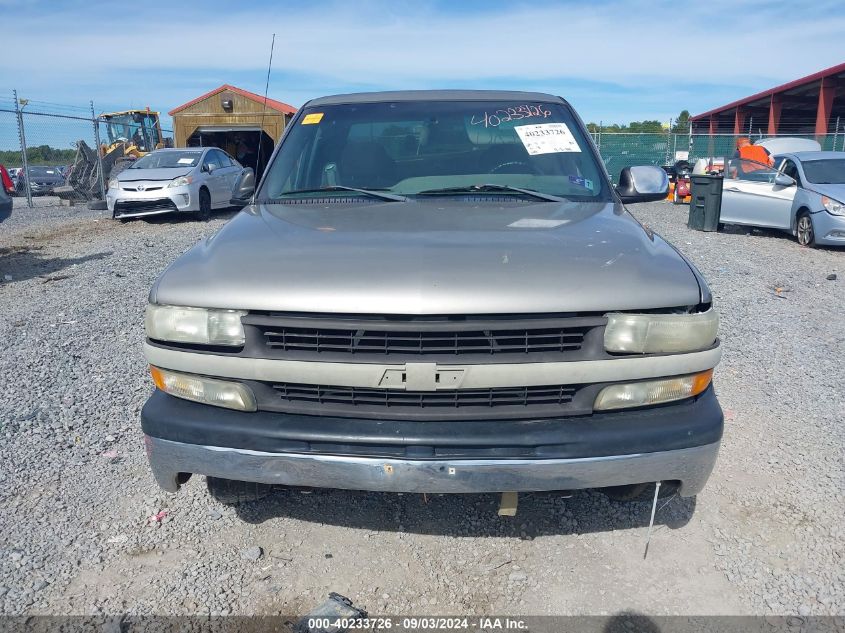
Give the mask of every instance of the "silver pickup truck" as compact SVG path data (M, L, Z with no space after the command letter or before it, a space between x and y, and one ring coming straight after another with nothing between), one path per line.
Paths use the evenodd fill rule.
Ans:
M623 204L665 198L667 175L656 167L625 168L614 188L581 120L565 100L547 94L493 91L416 91L342 95L310 100L293 118L258 187L250 170L243 171L232 198L246 207L216 234L196 245L167 268L149 292L145 352L156 388L141 413L149 461L159 486L174 493L193 474L206 475L210 492L223 503L261 497L275 485L405 492L454 493L602 488L621 500L639 498L662 482L661 491L695 496L705 484L717 458L724 420L710 380L721 355L711 293L695 267L671 245L633 218Z

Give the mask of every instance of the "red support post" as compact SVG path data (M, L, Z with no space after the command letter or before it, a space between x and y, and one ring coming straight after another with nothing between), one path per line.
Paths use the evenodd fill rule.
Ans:
M734 132L735 135L742 135L746 133L745 127L746 113L742 108L738 106L735 111L735 115Z
M768 127L767 133L769 137L777 135L782 108L782 93L776 93L771 95L770 101Z
M815 131L818 142L823 140L820 137L828 134L828 125L835 95L835 85L831 77L822 77L820 84Z
M718 133L718 120L715 115L711 115L709 119L709 135L712 136Z

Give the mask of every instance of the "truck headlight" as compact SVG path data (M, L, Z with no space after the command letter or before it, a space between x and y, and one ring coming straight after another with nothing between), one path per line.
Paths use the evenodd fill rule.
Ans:
M822 201L823 205L828 212L834 215L840 216L845 215L845 204L839 201L834 199L827 196L822 196Z
M156 340L185 343L195 343L209 345L242 346L246 340L240 318L248 313L244 311L211 309L149 304L146 311L145 326L147 337Z
M693 397L703 392L711 384L713 369L702 372L679 377L607 386L600 391L594 403L594 410L609 410L654 405Z
M205 404L243 411L255 411L257 407L254 395L249 387L241 383L220 380L166 370L150 365L150 370L154 383L158 389L173 396Z
M172 187L176 187L183 186L190 184L193 180L192 176L181 176L174 179L168 184L168 188Z
M711 346L715 340L718 328L718 313L711 309L704 312L689 314L638 314L616 313L609 314L604 337L604 348L610 352L633 353L673 353L698 351Z

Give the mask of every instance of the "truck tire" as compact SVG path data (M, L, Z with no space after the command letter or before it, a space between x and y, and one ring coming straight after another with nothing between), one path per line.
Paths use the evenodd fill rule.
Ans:
M213 477L206 477L207 487L210 494L216 501L225 505L237 505L257 501L271 494L273 487L272 485L251 482L247 482Z
M614 501L625 502L632 502L649 501L653 500L655 484L654 482L643 483L601 488L601 492ZM658 498L665 498L674 494L678 489L678 484L674 482L662 482L658 496Z

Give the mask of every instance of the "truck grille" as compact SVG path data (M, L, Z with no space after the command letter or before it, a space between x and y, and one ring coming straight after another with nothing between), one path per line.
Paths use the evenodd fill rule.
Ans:
M462 407L494 407L505 406L562 405L572 401L576 388L571 386L544 386L446 390L442 391L413 391L284 383L272 385L281 400L288 402L312 402L322 404L334 403L353 406L410 407L416 408L437 407L457 408Z
M576 385L560 385L446 390L438 391L414 391L289 383L253 383L252 387L258 397L259 409L265 410L328 416L403 419L476 419L513 418L569 415L589 413L590 407L584 410L576 401L580 387Z
M301 318L281 318L251 314L243 318L244 325L252 325L257 344L265 349L270 357L288 356L293 357L351 356L454 357L502 355L580 355L587 334L606 323L603 317L576 317L557 319L541 319L489 320L468 318L458 321L446 320L440 321L422 320L394 321L373 319L348 321Z

